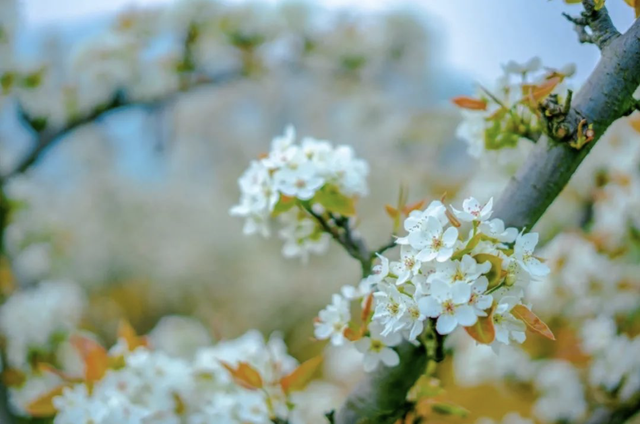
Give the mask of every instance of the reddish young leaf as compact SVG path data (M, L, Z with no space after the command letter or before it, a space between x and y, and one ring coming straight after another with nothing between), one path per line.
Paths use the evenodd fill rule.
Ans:
M394 219L398 217L399 213L399 211L395 208L388 204L385 205L385 210L388 215L392 218Z
M360 332L360 334L355 332L354 330L348 327L343 331L343 333L344 337L348 340L350 341L354 341L358 340L363 337L364 330Z
M405 205L402 210L404 214L408 216L412 211L422 209L425 203L425 199L418 201L408 205Z
M286 393L303 390L312 379L313 376L319 368L323 361L323 356L318 356L305 361L300 365L291 373L281 379L280 383L283 390Z
M630 119L630 123L633 129L639 133L640 133L640 115L639 115ZM639 0L638 4L640 5L640 0Z
M223 367L229 371L236 384L247 389L256 390L263 388L263 383L262 378L258 371L246 362L239 362L237 368L235 368L230 364L224 361L220 361Z
M367 323L369 319L369 316L371 312L373 301L373 293L370 293L365 300L364 305L362 309L361 315L361 319L363 323Z
M457 218L449 209L450 208L446 208L445 213L445 214L451 225L457 228L461 227L461 223Z
M476 324L470 327L464 327L466 331L473 339L482 344L489 344L493 342L495 338L495 327L493 321L494 306L491 310L487 317L478 317Z
M53 416L57 412L53 404L53 399L58 396L62 395L64 389L68 385L60 385L28 404L25 409L30 416L36 418L44 418Z
M548 79L539 85L535 86L524 86L523 89L525 96L529 99L531 103L536 104L540 102L545 99L548 95L552 93L555 88L562 80L562 77L556 76Z
M37 370L43 373L49 373L57 376L63 380L68 381L72 381L79 382L83 381L80 379L74 378L70 376L62 371L47 363L40 362L36 366Z
M512 315L521 320L532 330L551 340L555 340L555 337L552 332L546 324L538 317L524 305L515 305L511 311Z
M472 110L486 110L487 106L487 102L482 99L477 99L469 97L463 96L452 98L452 102L457 106L461 108Z
M147 338L143 336L138 336L135 330L127 320L123 319L119 324L118 333L118 339L124 339L130 352L140 347L149 347L149 344Z
M78 335L74 335L69 338L71 344L78 350L84 362L84 368L85 380L89 382L99 381L107 371L109 364L109 358L106 349L95 341L83 336Z

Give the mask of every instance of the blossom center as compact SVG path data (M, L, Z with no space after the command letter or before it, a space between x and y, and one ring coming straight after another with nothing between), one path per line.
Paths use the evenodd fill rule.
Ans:
M452 315L455 313L455 306L451 300L447 300L442 304L443 308L443 313L447 314Z
M370 350L377 353L378 352L379 352L383 349L385 345L379 340L375 339L372 339L371 342Z

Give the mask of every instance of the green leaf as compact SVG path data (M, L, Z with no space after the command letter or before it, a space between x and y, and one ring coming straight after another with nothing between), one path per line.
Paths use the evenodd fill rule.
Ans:
M594 2L595 6L595 10L599 10L603 8L605 5L605 0L595 0Z
M467 417L469 414L468 410L460 406L450 403L439 402L431 404L431 408L433 412L443 415L463 417Z
M481 240L482 236L482 234L477 234L476 236L472 237L464 248L455 252L450 259L454 260L458 260L462 259L463 256L471 252L478 244Z
M338 187L330 184L327 184L318 191L312 201L320 204L329 211L344 216L351 216L355 215L355 203L354 199L346 196L339 191Z
M408 395L408 399L415 402L425 398L431 398L442 395L445 391L441 386L440 380L429 376L430 375L422 374L411 389Z
M290 210L294 206L296 205L296 199L292 197L285 196L281 194L280 198L274 207L274 209L272 212L272 216L277 216Z
M502 260L500 257L489 254L481 253L474 256L474 259L480 264L489 261L491 264L491 268L489 272L485 275L489 281L488 288L490 289L498 285L502 279Z

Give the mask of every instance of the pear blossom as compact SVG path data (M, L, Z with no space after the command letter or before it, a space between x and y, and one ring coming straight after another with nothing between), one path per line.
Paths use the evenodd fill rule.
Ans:
M426 226L428 218L434 218L443 226L447 224L448 220L446 216L446 207L439 201L434 201L423 211L414 210L410 212L409 216L405 220L403 224L404 229L410 234L416 232L420 232L426 229ZM409 237L399 237L397 240L397 244L410 244L408 238Z
M408 298L405 300L406 308L406 312L403 318L405 325L404 334L405 332L405 338L410 341L415 341L419 335L424 331L424 321L426 318L425 314L421 312L418 302L413 299L415 298Z
M485 294L488 287L488 280L485 276L481 276L471 284L471 295L469 301L469 305L473 308L475 315L482 317L487 316L487 310L493 305L493 298L491 294Z
M469 326L474 325L477 320L477 316L472 307L468 304L471 298L471 288L467 283L461 282L450 285L440 280L436 280L431 283L431 296L422 298L418 302L422 313L426 316L433 318L437 318L436 329L440 334L450 334L458 325L465 326Z
M348 300L354 300L362 298L366 296L371 293L372 287L372 281L368 278L363 278L357 286L346 285L341 288L341 293L344 298Z
M309 215L308 208L321 215L325 210L324 205L314 200L318 192L326 187L333 191L338 190L337 196L358 197L366 195L368 189L366 179L369 171L367 163L356 157L352 148L345 146L334 146L327 141L305 137L300 144L296 143L296 132L292 126L288 126L283 135L275 137L271 144L271 150L265 157L251 162L249 167L237 181L241 192L239 203L231 208L229 214L246 219L243 232L248 235L259 233L266 237L271 233L272 218L277 217L283 228L278 234L284 239L283 256L288 257L297 257L306 262L310 253L320 254L326 251L330 236L324 233L321 225ZM304 206L297 201L305 202Z
M397 262L393 262L389 265L391 270L397 277L396 285L400 285L411 279L411 277L417 274L420 270L421 266L421 262L416 258L418 251L407 245L401 245L401 260Z
M467 283L471 283L478 279L480 275L489 272L492 264L487 261L483 263L479 264L470 255L464 255L461 260L452 260L436 265L436 271L428 277L431 280L437 279L449 284L453 284L459 281Z
M315 337L321 340L331 339L331 343L338 346L344 344L346 340L343 332L347 329L351 317L350 314L348 301L338 294L334 294L332 298L332 304L328 305L326 308L319 312L318 319L315 323Z
M520 320L516 319L510 312L518 302L518 298L506 296L501 299L494 312L493 317L493 322L495 327L496 341L508 345L512 341L519 343L523 343L526 337L525 334L526 324Z
M294 169L287 168L283 168L277 171L273 177L276 190L288 196L297 198L301 200L310 200L315 194L318 189L324 185L324 179L317 174L314 166L309 163L305 163Z
M483 206L476 198L471 197L463 201L463 210L460 211L452 207L452 209L458 219L465 222L478 221L482 222L488 220L492 214L493 198L492 198Z
M458 230L454 227L450 227L445 230L441 224L436 218L430 216L425 220L424 229L420 231L411 232L408 237L408 243L415 249L420 250L416 257L417 260L424 262L435 260L439 262L444 262L452 256L454 247L456 243L458 235Z
M380 282L384 280L389 274L390 268L390 264L389 259L377 253L378 258L380 259L380 263L373 267L371 273L367 278L371 284L375 284Z
M518 229L511 227L506 229L504 223L501 219L495 218L496 219L487 220L480 223L479 229L481 232L489 236L498 240L503 243L513 243L518 235Z
M378 286L378 291L374 292L374 298L376 302L373 318L379 321L384 327L382 334L386 335L399 330L406 326L402 319L407 310L407 305L404 299L405 295L401 294L394 285L382 281Z
M364 354L363 360L364 370L368 372L374 371L381 363L386 366L392 367L398 365L400 361L399 355L391 348L398 345L402 340L401 334L393 333L386 335L382 334L383 329L381 325L374 322L369 327L369 336L362 338L354 343L357 350Z
M514 257L520 266L534 278L546 276L550 271L549 268L533 255L534 250L538 242L539 237L537 233L529 233L527 234L520 234L516 240L514 250Z

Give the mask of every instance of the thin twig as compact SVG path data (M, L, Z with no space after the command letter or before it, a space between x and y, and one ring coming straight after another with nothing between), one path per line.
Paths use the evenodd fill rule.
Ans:
M563 12L565 18L575 25L576 32L581 43L588 43L597 45L601 50L611 43L615 39L621 35L613 23L605 6L597 10L593 0L583 0L584 11L580 17L574 17ZM586 31L588 27L590 31Z
M61 128L48 128L40 129L33 123L37 121L24 110L20 110L21 119L36 135L36 140L33 147L6 175L0 176L0 184L5 180L25 172L41 158L43 154L57 142L76 129L82 126L97 121L112 111L128 107L155 107L173 101L181 94L196 87L226 83L237 79L243 75L243 70L235 70L225 71L213 76L201 75L194 75L186 78L181 88L167 96L147 101L139 101L127 98L124 90L118 90L106 104L87 113L74 118Z

